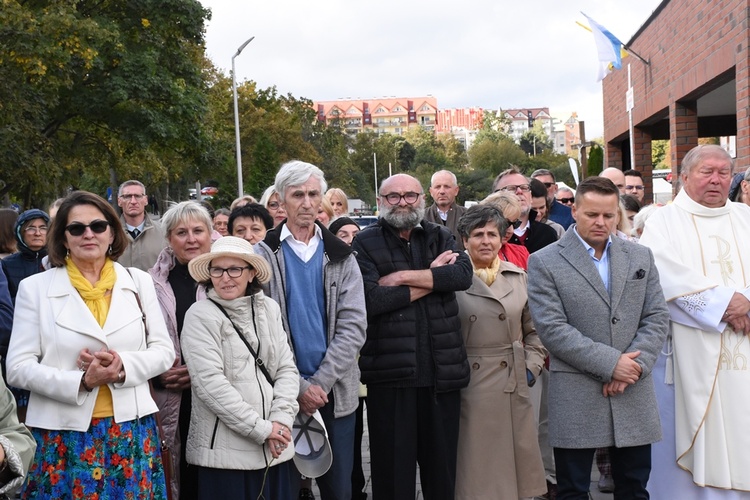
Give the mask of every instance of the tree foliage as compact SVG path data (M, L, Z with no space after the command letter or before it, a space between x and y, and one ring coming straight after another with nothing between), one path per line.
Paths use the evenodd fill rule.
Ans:
M519 141L519 146L527 155L534 156L553 151L553 142L544 131L541 125L541 122L537 121L532 129L527 130L521 137Z
M227 206L238 192L232 79L205 57L204 32L209 13L198 0L76 0L19 1L0 0L0 197L9 193L25 206L41 206L72 188L84 188L100 193L131 177L142 181L163 200L186 199L189 186L211 184L220 188L214 206ZM342 188L348 195L374 205L376 188L374 157L378 166L377 184L388 175L389 162L393 173L405 172L417 177L426 189L435 170L447 169L457 174L461 188L458 201L481 199L489 193L494 176L514 164L529 172L537 168L564 169L564 156L554 155L537 129L532 130L541 146L532 158L508 136L511 124L502 111L486 111L476 141L469 151L451 134L435 134L418 126L410 126L403 136L363 132L351 138L339 124L319 122L310 99L279 94L276 87L260 88L253 81L243 81L237 88L243 182L242 191L258 197L272 183L281 163L297 158L320 166L330 186Z
M167 181L185 166L209 168L220 160L210 155L214 150L202 125L206 106L205 84L202 71L204 23L210 15L197 0L102 0L20 2L3 0L0 18L0 146L5 185L0 188L0 195L7 192L22 193L26 204L37 204L71 186L100 190L106 185L132 176L151 182Z
M598 144L594 144L589 148L588 155L587 171L586 176L595 176L602 172L604 165L604 150Z
M497 142L489 140L474 143L469 151L469 167L473 170L482 170L487 172L493 177L512 166L518 165L526 159L526 155L512 139L508 138L504 138Z
M475 139L474 144L482 143L486 140L497 143L510 138L510 134L512 123L511 119L506 117L504 112L500 108L497 112L488 110L483 111L482 126Z
M652 164L654 169L671 169L670 140L654 140L652 143Z

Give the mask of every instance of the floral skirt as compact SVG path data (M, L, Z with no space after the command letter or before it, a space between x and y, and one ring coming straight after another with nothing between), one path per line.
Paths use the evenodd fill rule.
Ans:
M31 428L37 444L34 460L22 491L22 498L67 499L166 499L167 495L156 421L154 415L117 424L112 417L92 419L88 432L50 430Z

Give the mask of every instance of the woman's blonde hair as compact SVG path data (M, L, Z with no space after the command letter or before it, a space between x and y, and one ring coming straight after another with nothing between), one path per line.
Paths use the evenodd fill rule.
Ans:
M491 194L479 203L482 204L488 204L494 206L499 210L500 210L504 217L510 221L514 221L520 217L522 213L522 208L515 194L502 191L499 191Z
M332 198L337 197L342 203L345 215L349 213L348 202L348 198L344 191L338 188L331 188L325 193L325 197L332 205Z

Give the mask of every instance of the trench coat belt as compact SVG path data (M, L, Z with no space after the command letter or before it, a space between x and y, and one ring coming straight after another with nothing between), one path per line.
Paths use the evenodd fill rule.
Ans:
M524 346L522 341L518 340L512 343L499 346L485 347L467 347L467 354L469 357L474 356L495 356L512 355L513 376L508 378L504 391L506 393L512 393L517 391L519 396L525 398L529 398L529 389L526 380L526 372L525 351Z

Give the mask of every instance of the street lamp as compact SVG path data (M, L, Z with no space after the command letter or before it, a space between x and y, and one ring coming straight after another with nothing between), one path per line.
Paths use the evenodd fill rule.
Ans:
M240 55L242 51L254 38L253 36L242 44L237 51L232 57L232 83L234 103L235 135L236 133L236 156L237 166L238 188L238 197L243 197L243 182L241 158L240 131L239 128L238 102L237 91L235 65L235 58Z

